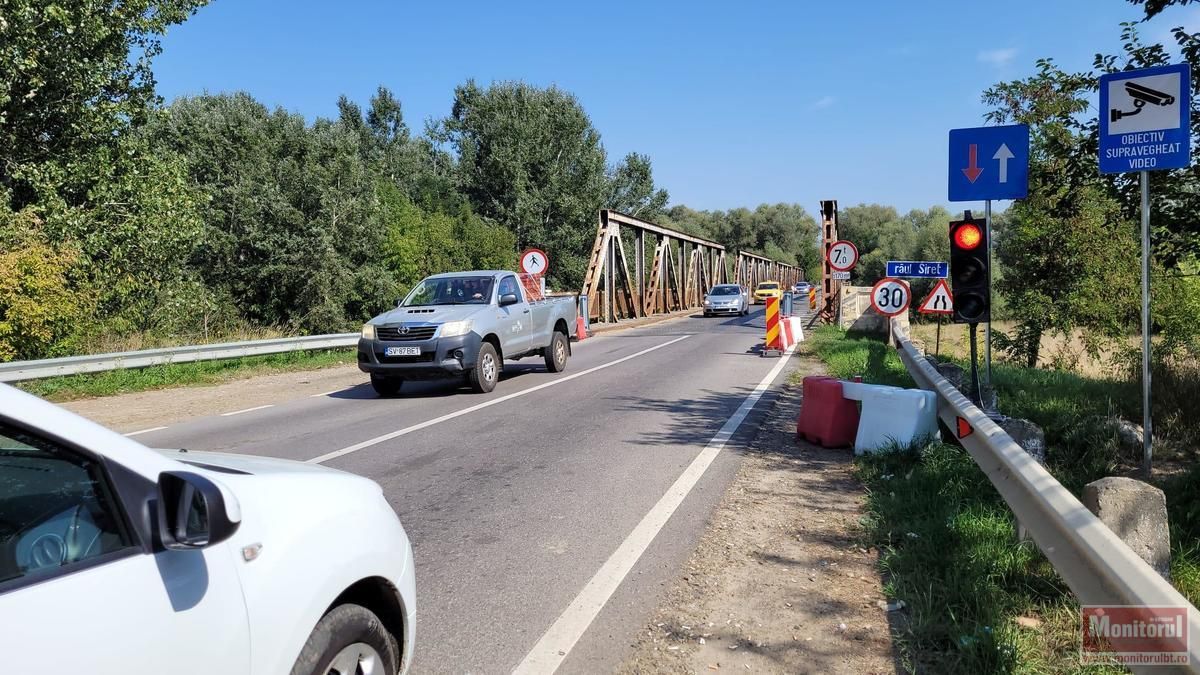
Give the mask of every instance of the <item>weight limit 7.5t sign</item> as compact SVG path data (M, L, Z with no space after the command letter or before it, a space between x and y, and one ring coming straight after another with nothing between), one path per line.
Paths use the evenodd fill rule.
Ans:
M1190 71L1187 63L1110 74L1100 77L1100 107L1099 162L1101 173L1112 173L1183 168L1190 164Z

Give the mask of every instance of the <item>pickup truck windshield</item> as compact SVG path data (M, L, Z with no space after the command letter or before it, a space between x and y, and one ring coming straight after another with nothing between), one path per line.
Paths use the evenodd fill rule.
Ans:
M474 276L463 276L459 277L439 277L424 280L410 292L401 305L405 307L437 305L478 304L487 304L491 301L492 288L494 281L492 277Z

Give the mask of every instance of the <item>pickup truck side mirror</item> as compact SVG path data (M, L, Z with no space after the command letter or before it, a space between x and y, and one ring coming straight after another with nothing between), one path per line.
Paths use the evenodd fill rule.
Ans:
M515 294L503 294L499 299L499 306L503 307L513 305L519 303L519 297Z
M158 480L157 513L158 534L164 548L171 550L201 549L226 540L236 532L240 523L229 518L221 488L207 478L194 473L178 471L161 472Z

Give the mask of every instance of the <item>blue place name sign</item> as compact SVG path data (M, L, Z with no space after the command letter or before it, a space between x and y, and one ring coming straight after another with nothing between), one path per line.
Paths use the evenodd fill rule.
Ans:
M891 277L918 278L946 278L948 274L948 263L932 261L887 261L887 267L886 276Z

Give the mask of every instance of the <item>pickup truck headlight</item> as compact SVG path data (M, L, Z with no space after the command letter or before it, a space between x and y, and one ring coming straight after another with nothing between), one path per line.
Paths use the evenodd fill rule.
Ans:
M464 335L470 332L472 328L472 320L467 320L451 321L443 324L441 330L441 337L454 337Z
M363 324L361 331L361 338L368 340L374 340L376 337L376 327L372 324Z

